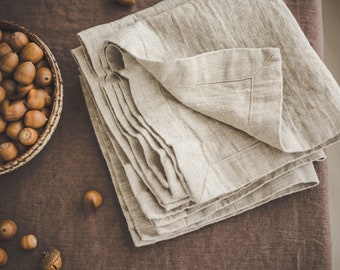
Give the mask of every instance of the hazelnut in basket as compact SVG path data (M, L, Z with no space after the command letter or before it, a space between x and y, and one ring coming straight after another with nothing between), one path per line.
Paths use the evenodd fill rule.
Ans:
M50 138L55 129L60 117L62 106L62 81L59 69L54 57L47 46L34 34L30 32L25 28L14 23L0 20L0 174L5 173L21 166L38 154Z

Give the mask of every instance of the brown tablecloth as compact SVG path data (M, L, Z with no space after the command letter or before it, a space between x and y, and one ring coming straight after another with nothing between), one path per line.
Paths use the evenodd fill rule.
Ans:
M331 269L331 257L329 222L327 165L325 161L315 164L321 183L318 187L280 199L236 217L226 220L172 240L141 248L135 248L132 242L103 158L93 131L80 86L77 68L69 51L79 45L76 35L81 30L117 19L136 11L151 6L160 1L154 0L139 0L136 6L130 8L118 6L113 0L86 1L82 0L48 0L24 1L2 0L0 7L0 18L11 20L23 25L43 39L55 55L62 73L64 82L64 109L59 125L51 140L40 154L27 164L16 171L0 177L0 219L14 219L18 226L18 233L14 239L7 241L0 240L0 246L8 252L8 264L2 269L37 269L41 252L46 249L57 248L61 251L64 263L63 269ZM286 0L288 5L297 19L316 51L322 56L322 39L321 0ZM85 191L94 188L103 193L104 203L95 213L88 214L83 210L82 198ZM21 236L29 233L35 234L38 239L38 248L32 251L21 250L19 244Z

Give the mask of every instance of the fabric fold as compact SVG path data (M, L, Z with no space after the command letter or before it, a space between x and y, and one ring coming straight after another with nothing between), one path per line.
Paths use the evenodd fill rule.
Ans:
M312 164L326 158L322 149L340 139L340 90L335 80L310 46L294 18L282 0L265 1L261 0L206 1L202 0L166 0L153 7L116 21L89 29L78 34L82 46L72 51L79 68L83 92L97 138L111 174L112 180L133 240L136 246L146 245L178 236L244 212L275 199L315 186L319 183Z
M159 83L182 104L198 112L241 130L261 141L286 152L295 152L295 149L286 149L281 137L282 101L282 86L283 82L280 50L276 48L245 48L229 49L210 52L187 58L162 61L142 58L136 51L137 56L129 52L129 47L124 48L118 47L119 43L108 43L105 48L107 62L113 72L117 72L123 76L129 76L123 69L129 65L128 57L123 54L128 53L156 78ZM113 62L112 59L120 59Z
M294 119L286 119L282 101L284 80L282 74L294 67L297 72L312 72L311 67L299 61L294 61L296 50L290 55L284 54L290 61L285 61L282 66L280 51L285 51L285 47L261 47L266 44L256 44L258 48L230 48L222 50L210 51L201 54L195 55L185 53L186 57L180 58L173 52L165 51L164 42L161 38L164 30L169 28L165 25L165 20L156 28L152 23L158 19L151 18L127 27L109 38L104 47L112 47L107 49L102 61L107 62L111 70L122 69L128 60L123 54L129 54L156 78L171 94L188 107L215 119L231 125L268 144L288 153L307 151L321 146L328 134L316 134L318 130L313 126L300 125L294 122L295 127L291 128L290 123ZM243 98L241 93L235 96L245 103L249 104L248 119L246 116L248 107L240 109L244 105L236 100L233 106L225 106L226 113L223 117L221 108L216 108L213 100L210 105L207 100L200 104L200 96L202 100L208 96L211 100L211 96L208 92L205 97L202 93L202 85L226 81L238 82L246 84L248 79L251 86L250 94ZM202 6L200 2L191 1L178 6L177 10L190 10L191 6ZM317 61L319 66L323 64L311 47L304 56L306 60L309 56ZM289 87L312 87L305 77L302 81L298 80ZM310 107L314 106L309 101L307 107L298 109L297 114L308 113ZM338 87L337 83L330 79L325 87L330 89ZM203 34L211 31L211 25L206 30L198 33L198 38L207 39ZM220 85L220 87L215 86L223 91L228 99L228 86ZM326 90L321 88L316 90L314 94L319 97ZM299 42L304 50L307 42L304 36ZM167 23L173 24L172 15L168 14ZM340 120L336 118L329 120L339 125ZM172 43L172 38L166 35L165 40ZM112 58L118 57L120 61L106 61ZM188 88L197 88L201 91L188 91ZM317 121L324 122L320 117L316 117ZM281 36L277 43L283 42ZM216 110L209 110L209 105ZM299 79L299 73L294 75ZM278 5L274 9L281 9ZM292 47L296 40L292 40ZM321 74L320 78L328 74ZM310 134L316 136L311 139ZM327 73L327 69L321 68ZM178 82L174 88L174 82ZM301 139L308 137L308 140ZM207 18L206 14L201 14Z

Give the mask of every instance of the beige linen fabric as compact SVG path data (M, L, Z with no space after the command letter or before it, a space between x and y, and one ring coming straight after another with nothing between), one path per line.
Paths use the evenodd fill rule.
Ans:
M113 22L88 29L78 34L82 45L72 51L80 71L80 80L93 125L133 239L136 246L146 245L181 235L246 211L269 201L316 185L318 180L311 162L325 158L323 148L339 139L340 121L340 93L338 85L310 45L290 12L282 0L218 0L214 1L194 0L162 1L153 7Z

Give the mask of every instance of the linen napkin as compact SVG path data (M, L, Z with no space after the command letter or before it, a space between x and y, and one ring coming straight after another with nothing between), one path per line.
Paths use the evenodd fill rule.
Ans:
M312 162L324 159L323 148L339 139L340 121L340 91L336 82L310 45L291 13L282 0L218 0L214 1L194 0L165 0L155 6L113 22L88 29L78 34L82 46L72 51L79 68L82 87L94 129L107 164L135 246L142 246L178 236L241 213L277 198L317 185L318 181Z

